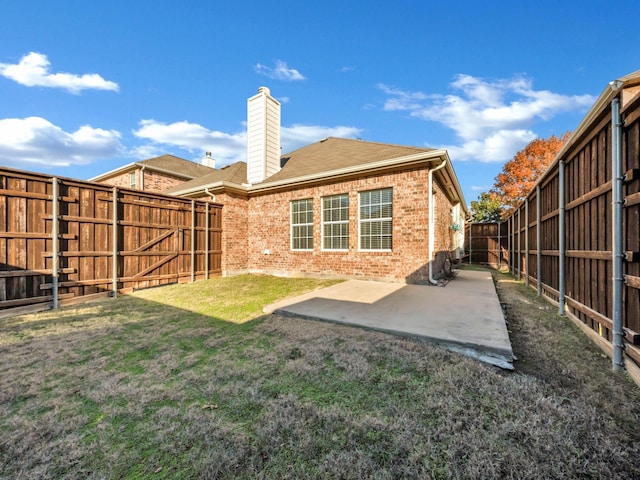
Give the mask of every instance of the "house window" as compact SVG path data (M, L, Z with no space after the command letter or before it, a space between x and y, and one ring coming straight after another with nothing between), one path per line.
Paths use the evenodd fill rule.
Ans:
M362 192L359 195L360 200L359 211L359 244L360 250L390 251L392 247L392 188Z
M349 246L349 199L348 194L341 194L322 198L322 213L323 249L328 250L348 250Z
M313 199L306 199L304 200L296 200L291 202L291 248L294 250L313 250Z
M130 184L130 188L136 188L136 172L134 171L132 172L130 172L129 176Z

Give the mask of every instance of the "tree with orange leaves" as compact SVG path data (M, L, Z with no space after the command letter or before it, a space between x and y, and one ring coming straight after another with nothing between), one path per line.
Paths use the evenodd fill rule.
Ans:
M570 131L559 137L553 135L547 139L534 139L522 150L516 153L513 159L507 162L503 167L502 173L498 174L491 192L498 198L507 209L513 208L526 198L538 180L551 163L570 135Z

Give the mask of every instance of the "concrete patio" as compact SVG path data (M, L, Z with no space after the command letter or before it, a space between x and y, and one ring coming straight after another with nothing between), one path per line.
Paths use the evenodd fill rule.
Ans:
M455 278L444 287L352 280L275 303L264 308L265 313L325 321L361 327L407 337L437 345L505 369L512 369L513 354L501 306L490 273L483 271L459 270Z

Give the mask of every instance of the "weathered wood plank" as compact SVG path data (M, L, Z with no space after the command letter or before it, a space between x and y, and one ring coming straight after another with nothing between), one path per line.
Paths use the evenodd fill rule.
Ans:
M625 283L628 286L635 289L640 289L640 276L624 275L623 275Z
M566 250L566 256L569 257L585 259L611 260L612 252L608 251L579 250Z

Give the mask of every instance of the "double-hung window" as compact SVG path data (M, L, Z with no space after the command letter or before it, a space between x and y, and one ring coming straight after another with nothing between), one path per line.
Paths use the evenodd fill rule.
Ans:
M348 194L340 194L322 198L322 248L325 250L348 250L349 246L349 198Z
M291 250L313 250L313 199L305 199L303 200L296 200L291 202Z
M392 247L392 206L393 192L392 188L361 192L359 195L359 250L387 251L391 251Z

